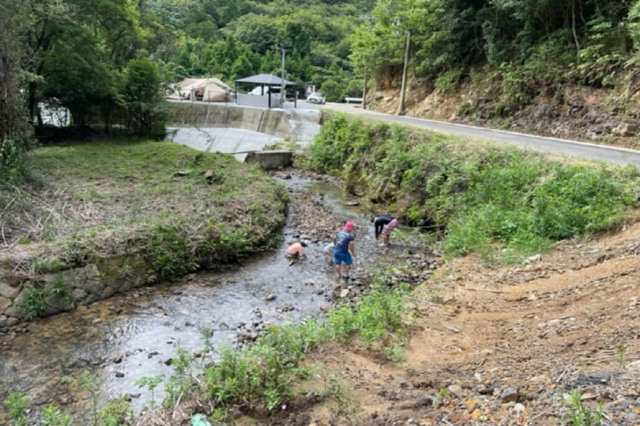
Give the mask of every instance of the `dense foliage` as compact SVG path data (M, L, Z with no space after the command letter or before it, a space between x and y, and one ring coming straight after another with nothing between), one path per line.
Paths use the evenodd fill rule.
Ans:
M361 84L354 79L349 58L350 48L348 35L373 5L373 0L302 0L298 1L238 0L28 0L22 1L0 0L0 71L2 92L0 96L0 160L7 171L9 162L15 163L25 145L21 139L28 134L29 123L46 124L58 106L71 113L64 121L77 129L102 128L108 132L124 128L131 133L146 135L156 134L163 125L162 86L186 77L215 76L227 81L257 73L280 73L282 49L286 50L286 77L299 83L302 89L306 83L327 87L330 100L337 100L348 94L358 94Z
M505 115L525 105L539 93L560 96L559 87L567 84L623 88L626 101L640 88L636 64L639 50L638 25L640 14L640 1L599 0L378 0L372 14L372 20L352 36L353 58L362 67L367 64L380 88L397 87L403 63L404 38L400 36L410 32L411 44L410 75L414 77L414 85L428 91L435 89L446 91L455 90L462 81L472 80L490 96L499 100L492 113Z
M168 80L175 81L188 76L216 76L230 82L236 79L258 73L281 74L281 50L286 49L286 78L298 82L303 88L306 83L314 84L327 92L329 100L340 101L346 95L356 95L361 93L361 82L355 81L349 56L351 48L348 36L372 8L375 0L298 0L294 1L274 0L198 0L190 2L179 0L149 0L146 10L147 19L154 21L155 55L163 66Z
M157 99L138 99L137 90L142 81L160 94L160 83L173 83L185 77L216 76L228 82L256 73L280 73L282 48L286 51L286 77L301 84L313 83L335 101L361 93L363 77L373 78L378 87L397 87L404 60L405 35L410 35L411 47L409 70L413 83L426 89L453 90L464 80L481 79L500 101L493 112L504 115L531 101L537 93L557 94L557 87L568 83L602 87L624 87L628 98L640 88L636 74L640 1L604 0L563 0L557 1L509 0L190 0L29 0L21 2L1 0L0 51L3 58L3 87L11 88L0 102L0 140L19 120L6 118L10 99L12 117L21 117L19 100L26 104L29 116L40 123L46 120L40 107L44 102L69 108L73 125L84 127L100 123L107 129L129 125L135 133L150 133L154 127L148 120L161 124L163 115Z
M20 92L20 69L22 58L22 53L19 35L23 33L25 29L23 21L12 18L21 14L23 10L19 2L14 2L10 0L0 0L0 183L16 183L21 179L25 172L26 167L24 151L28 148L30 139L30 131Z
M345 179L351 190L366 193L373 201L387 203L402 219L442 232L446 253L454 255L478 252L512 258L546 248L553 242L607 229L621 220L626 206L635 205L636 199L633 190L639 179L636 169L624 169L622 177L603 167L571 165L545 159L541 154L448 139L438 135L385 124L373 126L358 120L350 120L344 116L333 116L311 147L310 167L318 171L331 173Z

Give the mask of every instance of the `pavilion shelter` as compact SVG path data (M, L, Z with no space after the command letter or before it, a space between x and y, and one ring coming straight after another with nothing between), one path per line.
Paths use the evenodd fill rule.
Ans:
M297 83L269 74L260 74L236 80L236 103L242 105L269 108L275 107L281 108L286 98L286 88L291 87L296 88Z

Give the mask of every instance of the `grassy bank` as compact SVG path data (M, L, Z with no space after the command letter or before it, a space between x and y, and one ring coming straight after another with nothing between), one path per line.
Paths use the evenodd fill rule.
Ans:
M386 124L373 125L341 115L333 115L312 145L308 166L313 170L343 178L351 191L364 194L384 210L397 215L407 222L440 232L445 252L450 255L462 255L475 252L510 260L545 249L556 241L580 236L608 229L622 221L627 208L637 204L635 189L639 176L636 168L616 168L599 165L574 165L548 159L540 154Z
M30 186L0 188L0 211L2 215L0 239L0 274L24 281L23 286L32 286L34 276L44 273L53 273L93 263L98 265L102 275L113 275L112 279L120 279L135 271L125 262L113 270L110 263L114 256L124 259L135 259L150 282L165 279L170 280L202 267L211 268L264 248L271 243L284 222L287 197L285 190L257 169L240 163L229 155L201 153L176 144L160 142L96 142L43 148L33 152L33 165L40 178Z

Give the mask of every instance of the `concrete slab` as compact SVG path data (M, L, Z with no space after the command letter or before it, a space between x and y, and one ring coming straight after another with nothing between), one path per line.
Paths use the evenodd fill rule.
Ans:
M240 129L197 127L168 127L166 140L185 145L200 151L207 152L222 152L227 153L242 152L244 153L233 155L240 161L244 161L246 156L246 151L261 151L266 147L278 143L284 140L276 136Z
M178 128L192 127L197 128L216 128L239 129L267 134L295 142L305 148L321 130L322 111L311 108L292 108L294 104L287 104L284 109L278 108L267 109L229 104L221 104L197 102L170 102L172 112L168 121L169 125Z

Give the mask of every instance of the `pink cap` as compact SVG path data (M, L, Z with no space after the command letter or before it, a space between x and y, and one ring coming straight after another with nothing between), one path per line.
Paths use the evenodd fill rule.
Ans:
M354 223L350 221L347 221L344 227L344 231L349 232L353 230L354 228Z

